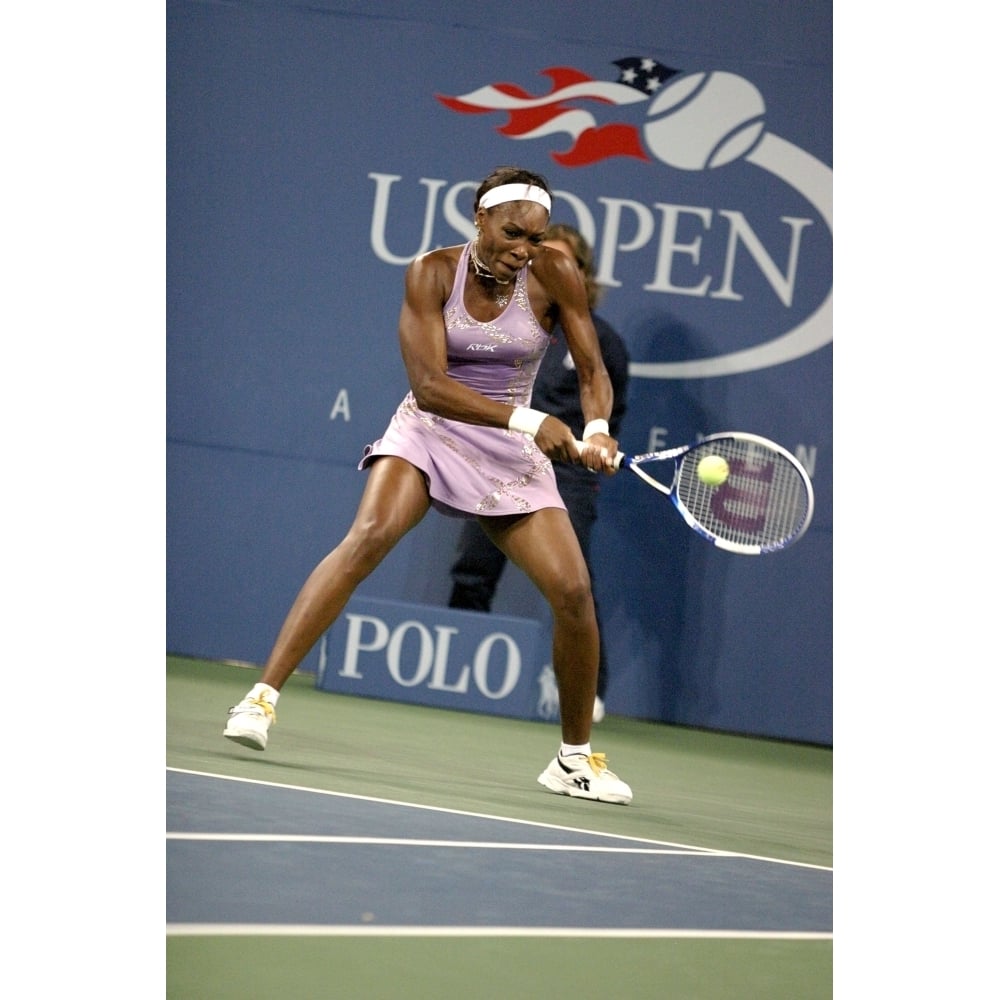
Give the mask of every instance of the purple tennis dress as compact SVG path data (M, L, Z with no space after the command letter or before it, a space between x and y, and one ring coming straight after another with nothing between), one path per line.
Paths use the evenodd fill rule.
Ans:
M445 514L459 516L520 514L547 507L566 508L558 492L552 465L528 434L445 419L420 409L411 391L401 402L382 438L366 447L358 469L365 470L377 456L390 455L405 459L425 474L433 505ZM453 288L444 308L449 376L490 398L515 406L528 406L537 369L550 340L532 312L527 293L527 269L518 272L510 302L496 320L479 323L465 309L463 295L471 244L465 245L458 263Z

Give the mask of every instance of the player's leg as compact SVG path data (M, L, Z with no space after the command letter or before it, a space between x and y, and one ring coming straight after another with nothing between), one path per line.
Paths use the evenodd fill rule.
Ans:
M564 467L575 473L576 467L558 466L557 477L560 491L590 573L592 591L595 585L593 569L590 554L592 530L597 518L597 503L598 493L593 482L574 475L559 475ZM599 603L595 594L594 599L596 616L600 638L597 684L597 696L594 703L593 722L601 722L605 713L604 702L608 681L607 657Z
M224 735L251 748L263 750L267 740L267 730L274 720L274 707L281 687L344 608L356 588L381 562L401 538L421 520L429 509L430 500L423 474L405 460L386 456L374 461L368 473L368 479L352 525L343 539L312 571L293 602L265 664L259 681L243 701L233 708Z
M551 608L553 619L553 666L559 688L563 737L567 743L584 744L589 740L593 699L595 695L599 642L587 567L565 510L548 508L527 515L499 518L484 518L486 528L496 543L539 589Z
M430 500L423 474L411 464L399 458L387 456L374 460L368 474L368 479L353 522L345 537L313 570L293 603L265 665L261 681L277 689L281 686L339 614L359 584L372 573L403 536L422 519L429 509Z
M603 755L592 753L590 742L600 643L588 569L567 513L559 508L547 508L520 517L484 519L484 526L494 541L540 590L550 606L553 623L552 659L559 693L562 740L561 751L537 780L551 790L568 795L624 804L632 800L631 789L607 768Z

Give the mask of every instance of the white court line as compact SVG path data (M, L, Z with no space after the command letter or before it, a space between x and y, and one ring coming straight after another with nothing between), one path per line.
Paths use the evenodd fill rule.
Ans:
M704 854L743 858L803 868L833 872L831 867L782 859L732 852L727 852L696 846L584 829L513 818L360 795L326 790L303 786L244 778L172 767L166 769L175 773L298 791L407 808L412 808L511 824L516 824L588 836L592 836L650 844L662 847L681 848L687 851ZM603 808L616 808L605 804Z
M511 937L538 938L542 937L639 939L644 938L780 940L795 941L833 940L831 932L798 932L682 929L557 928L467 927L462 926L432 927L357 925L291 925L287 924L265 925L231 924L167 924L167 936L235 936L352 937L488 937L492 938Z
M570 852L592 852L613 854L648 855L676 855L691 857L691 850L665 848L619 848L596 846L566 845L551 845L532 843L519 843L416 839L377 837L357 837L322 835L192 833L168 833L167 840L227 842L305 843L457 848ZM743 857L721 852L714 852L697 857Z

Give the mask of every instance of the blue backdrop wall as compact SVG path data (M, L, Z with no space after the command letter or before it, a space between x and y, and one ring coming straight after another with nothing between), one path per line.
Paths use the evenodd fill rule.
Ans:
M595 578L610 661L609 711L630 717L832 745L832 4L641 1L615 7L591 0L496 6L483 3L209 2L167 0L167 639L169 652L261 663L303 578L347 529L366 478L355 469L364 445L379 437L407 387L395 337L404 267L415 254L470 238L472 191L493 166L514 162L543 172L557 193L552 218L577 224L594 243L605 296L599 309L623 334L633 363L622 446L633 453L685 443L702 434L738 428L771 437L798 455L812 476L818 509L808 535L787 551L758 559L718 552L684 526L668 501L627 474L605 481L595 539ZM432 512L358 591L362 597L443 605L458 523ZM501 583L495 611L545 621L546 610L518 570L510 568ZM303 667L318 669L315 649Z

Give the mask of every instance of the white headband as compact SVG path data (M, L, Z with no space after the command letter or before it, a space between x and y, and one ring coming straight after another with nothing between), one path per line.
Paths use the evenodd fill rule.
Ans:
M543 206L547 211L551 213L551 199L548 193L540 187L528 184L511 183L500 185L491 189L484 194L480 200L479 207L485 209L507 202L521 200L533 201Z

